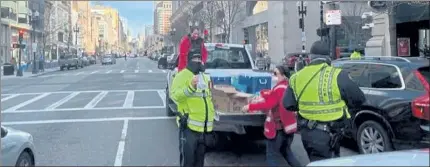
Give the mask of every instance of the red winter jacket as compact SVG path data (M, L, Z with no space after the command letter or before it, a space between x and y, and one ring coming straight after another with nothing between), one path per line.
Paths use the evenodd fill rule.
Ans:
M191 47L190 40L187 34L181 40L180 44L179 45L179 56L178 67L178 71L180 71L185 68L186 68L187 64L188 56L189 51ZM202 43L201 50L202 62L205 63L206 63L207 57L208 54L203 41Z
M273 115L272 116L274 120L275 126L268 127L266 123L267 123L267 118L265 125L265 134L267 130L276 133L277 130L284 129L288 134L292 130L289 128L293 128L292 132L296 132L294 129L296 125L290 126L292 122L296 123L296 118L293 113L284 109L282 105L280 105L287 87L288 87L288 81L286 80L280 82L275 85L272 90L266 92L262 91L261 95L264 99L264 101L259 103L253 103L249 104L249 111L251 112L259 110L266 112L267 117L271 117L270 116L268 111L271 111Z

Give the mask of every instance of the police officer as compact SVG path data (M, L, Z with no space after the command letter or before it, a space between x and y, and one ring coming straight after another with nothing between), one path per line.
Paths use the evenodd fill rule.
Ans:
M359 49L354 49L353 53L350 55L350 59L357 60L361 59L361 53L357 50Z
M363 92L359 89L358 85L351 80L348 73L337 68L330 66L328 45L320 41L316 41L312 46L310 52L311 63L295 74L290 79L290 84L285 93L283 104L286 109L292 111L298 111L299 124L303 144L309 156L313 155L322 158L327 158L338 157L340 152L340 146L339 142L346 128L349 127L350 111L354 111L358 108L365 102L365 98Z
M210 80L209 76L202 73L204 70L200 54L193 54L188 57L187 67L179 72L174 78L170 90L170 98L177 104L178 118L177 118L180 131L179 137L180 149L180 163L182 167L200 167L204 166L204 161L206 146L206 140L209 136L208 133L212 131L214 118L214 107L212 100L209 86Z

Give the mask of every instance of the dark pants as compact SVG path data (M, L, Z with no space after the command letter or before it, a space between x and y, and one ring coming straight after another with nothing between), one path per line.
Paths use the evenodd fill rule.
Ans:
M203 167L204 163L206 148L205 144L204 133L198 132L193 131L188 128L184 128L183 130L180 130L179 139L180 162L180 167Z
M294 134L287 134L282 131L278 131L276 137L273 139L267 139L266 142L266 157L267 165L270 166L286 166L280 161L282 157L283 158L288 162L290 166L302 166L298 160L294 155L294 154L291 149L291 142L292 144L294 138Z
M331 135L329 132L318 129L301 128L300 132L301 136L304 147L308 154L309 158L314 157L312 158L314 159L310 161L317 160L326 159L330 158L339 157L340 151L340 145L338 142L333 149L332 147L331 149L330 142L332 139Z

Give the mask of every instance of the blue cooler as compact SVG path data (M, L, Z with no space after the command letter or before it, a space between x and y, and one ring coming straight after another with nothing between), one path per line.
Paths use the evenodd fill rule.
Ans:
M258 93L260 90L265 89L271 89L272 87L271 83L272 81L272 74L266 73L253 72L249 73L239 74L239 84L246 85L248 85L247 89L247 93L254 94Z
M235 76L231 78L231 85L237 90L241 92L242 92L246 93L247 91L247 85L239 84L239 77L237 76Z
M214 85L231 85L231 75L230 75L223 73L211 73L210 76L211 80Z

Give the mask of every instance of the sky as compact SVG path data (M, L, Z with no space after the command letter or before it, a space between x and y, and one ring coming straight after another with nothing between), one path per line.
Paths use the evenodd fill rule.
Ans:
M153 6L154 2L152 1L102 1L101 4L105 6L109 6L118 10L120 16L126 18L128 21L128 26L131 31L132 35L132 37L136 37L138 33L144 32L144 25L152 25L153 23Z

